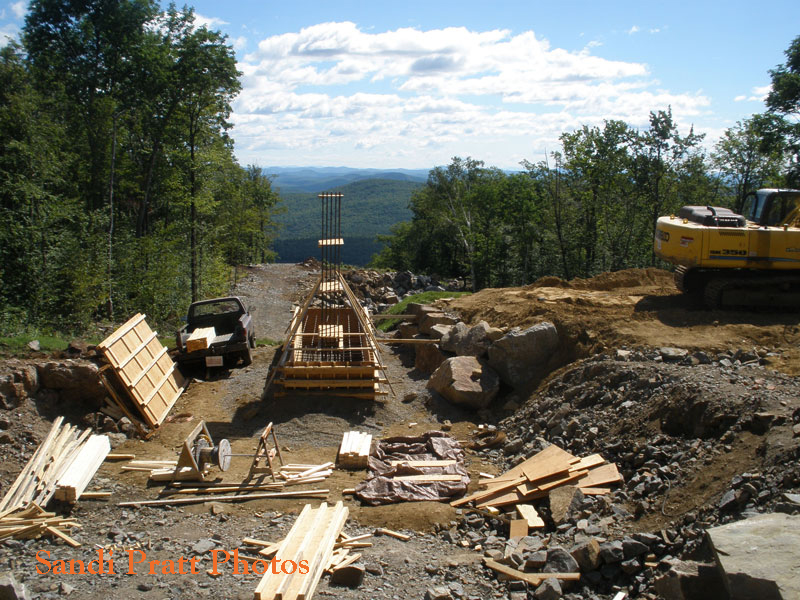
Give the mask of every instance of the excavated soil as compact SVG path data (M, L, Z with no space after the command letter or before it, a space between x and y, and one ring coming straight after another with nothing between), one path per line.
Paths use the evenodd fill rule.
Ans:
M684 523L687 513L703 519L703 507L715 507L736 475L771 465L795 446L790 427L798 403L793 375L800 372L800 331L796 314L710 312L675 290L670 273L650 269L625 271L569 282L550 277L523 288L489 289L445 303L470 324L482 319L499 328L526 327L547 319L557 325L562 341L555 371L537 389L509 395L510 389L487 411L479 415L456 408L426 391L427 377L414 369L413 350L382 346L393 393L384 403L296 395L274 398L263 390L277 345L259 345L252 366L240 369L192 373L194 380L173 409L171 418L149 441L128 440L114 451L135 453L137 459L174 459L186 435L202 418L214 439L229 438L234 453L249 455L255 450L258 434L269 421L275 424L284 462L320 463L333 460L343 432L354 427L378 437L415 434L438 428L449 419L455 439L470 440L478 423L493 422L512 436L527 436L520 456L497 449L468 455L468 469L475 482L479 472L497 473L545 439L581 451L601 450L618 462L627 480L643 467L633 457L654 438L670 439L662 448L696 452L698 462L657 488L642 507L634 490L616 499L637 517L620 525L620 531L657 531ZM10 570L41 598L101 596L111 598L250 598L259 578L225 573L220 577L158 574L129 576L57 576L37 574L35 552L44 548L59 558L96 558L95 547L116 544L120 550L139 544L154 558L191 556L200 540L231 552L245 536L274 541L283 538L306 499L260 500L225 505L210 503L173 508L121 509L117 501L156 499L161 487L149 486L143 473L121 472L119 464L105 463L91 487L113 491L111 502L82 502L70 512L83 526L75 536L84 546L75 550L47 539L3 542L0 546L0 570ZM353 536L380 526L412 533L411 542L376 536L373 547L361 550L368 572L362 586L353 590L321 581L317 597L380 599L422 598L431 585L449 586L454 598L508 598L508 587L479 565L481 552L472 550L475 538L455 528L464 514L443 503L410 503L378 507L364 507L341 492L356 485L366 473L337 471L324 482L329 503L343 500L351 509L346 531ZM283 264L248 267L236 290L253 312L259 339L282 340L293 304L301 300L318 274L310 267ZM669 346L714 354L747 350L763 356L758 372L745 378L686 366L683 371L656 371L667 367L651 356L624 363L631 374L570 381L592 356L613 362L616 348L655 348ZM712 406L724 408L726 395L738 399L718 415L699 410L696 419L680 415L681 386L644 394L642 408L620 407L626 395L614 386L641 373L642 390L663 379L709 380L700 391L719 389ZM601 386L571 407L583 428L602 423L592 441L569 437L546 424L574 386ZM4 416L20 421L33 440L41 439L56 408L29 403ZM741 415L758 409L780 413L783 425L766 434L742 427ZM5 462L0 478L5 489L35 446L32 441ZM248 457L234 457L230 471L218 474L226 482L241 482L250 466ZM612 598L615 591L601 587L573 590L573 598ZM758 405L748 405L752 385L762 390ZM491 537L508 535L487 522L484 533ZM785 390L772 403L769 388ZM614 401L597 400L611 389ZM725 439L706 450L707 439ZM597 417L580 417L591 406ZM692 429L695 420L705 424L702 431ZM649 591L632 597L653 597Z

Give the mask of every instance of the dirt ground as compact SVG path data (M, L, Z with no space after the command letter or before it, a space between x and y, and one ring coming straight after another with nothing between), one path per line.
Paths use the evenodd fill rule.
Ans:
M799 313L718 311L708 311L700 301L681 293L675 288L671 273L657 269L633 269L610 273L605 273L590 279L566 282L555 277L547 277L523 288L485 289L476 294L452 300L446 304L470 324L484 319L491 325L499 327L527 327L544 320L551 321L572 344L567 344L563 364L580 357L611 349L641 346L669 346L709 352L719 352L731 348L751 348L782 349L781 357L772 361L771 367L792 375L800 373L800 322Z
M523 288L487 290L444 303L470 324L482 319L499 328L526 327L544 320L553 321L565 341L554 366L566 368L577 359L620 348L672 346L712 353L740 348L770 351L769 367L790 375L800 374L800 329L797 314L711 312L676 291L670 274L658 269L624 271L569 283L550 277ZM355 428L378 437L416 434L441 427L444 420L451 420L455 439L468 440L482 418L426 394L427 377L415 370L413 350L381 345L393 394L383 403L296 395L274 398L263 389L278 345L259 345L251 366L240 369L191 373L194 379L176 404L167 423L148 441L129 440L113 451L134 453L137 459L175 459L186 434L204 419L214 440L227 438L236 454L252 455L260 432L269 421L275 425L284 463L319 463L335 460L342 432ZM494 576L477 567L481 554L445 543L435 532L452 528L462 514L445 503L410 503L367 508L341 492L358 484L366 472L335 471L322 485L329 490L328 503L343 500L351 512L346 530L351 536L381 526L414 534L411 543L382 537L363 552L365 562L373 568L364 585L354 591L322 582L317 595L347 598L422 598L430 585L458 582L472 598L506 597ZM128 544L146 539L156 553L187 552L200 539L211 538L219 547L234 548L247 536L276 541L289 530L293 519L281 515L297 514L307 499L259 500L224 505L202 504L173 508L118 509L117 501L158 499L161 487L148 485L146 474L121 471L119 464L105 463L93 484L96 489L112 489L112 501L80 503L72 513L85 527L77 536L88 549L115 541ZM283 340L292 309L312 285L318 273L301 265L278 264L247 267L235 293L243 297L254 317L258 339ZM70 579L68 591L75 599L102 595L109 598L250 597L259 578L230 576L213 579L204 575L193 578L165 576ZM0 545L0 568L13 570L40 598L64 596L63 581L57 577L35 574L33 554L42 547L57 550L50 541ZM735 473L749 465L728 461L712 474L719 484L703 480L687 483L671 495L666 512L708 502ZM497 473L505 466L494 456L468 452L468 469L475 482L479 472ZM230 470L219 474L223 481L237 483L245 478L251 459L234 456ZM733 455L754 456L764 441L743 435L737 439ZM661 528L669 523L655 513L638 523L640 530ZM19 471L25 463L14 459L2 470L8 474ZM93 549L69 551L59 546L58 552L84 556ZM647 418L636 424L646 437ZM488 420L498 421L509 412L499 411Z

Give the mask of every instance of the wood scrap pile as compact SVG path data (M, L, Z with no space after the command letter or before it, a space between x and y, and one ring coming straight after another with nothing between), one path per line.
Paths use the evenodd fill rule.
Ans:
M75 503L84 493L90 481L110 452L110 442L107 435L91 435L81 447L69 466L58 479L55 497L58 500Z
M428 500L441 501L462 495L466 490L470 480L464 462L464 453L459 443L444 432L432 431L417 437L401 437L385 439L377 443L368 461L370 473L368 479L356 486L354 495L367 504L376 505L396 502Z
M0 502L0 514L27 507L33 503L39 506L45 506L56 495L59 483L63 482L65 499L76 501L97 470L110 449L107 436L92 436L92 442L84 454L83 450L90 435L90 430L80 431L73 425L63 425L63 417L57 417L48 434ZM80 455L80 460L78 464L83 472L69 471L70 467ZM102 455L98 463L96 459Z
M274 599L289 600L311 598L324 571L331 563L336 543L343 529L349 513L348 508L338 501L334 506L330 507L324 502L317 509L306 504L286 537L276 550L276 554L282 562L282 567L289 566L276 574L271 569L267 570L255 590L255 600L270 600ZM301 569L301 561L305 561L306 568ZM296 568L292 569L292 562Z
M573 486L587 495L601 495L612 491L609 486L621 482L622 478L614 463L607 463L601 455L595 454L581 458L576 457L555 445L551 445L498 477L481 479L478 484L484 489L452 502L451 506L461 506L472 502L478 510L494 512L501 508L519 514L521 518L511 520L512 537L526 536L528 527L544 527L545 523L538 515L533 505L528 503L547 497L555 490L563 486Z
M350 469L365 469L368 465L368 459L370 452L372 440L372 435L356 431L348 431L343 434L343 438L339 449L338 458L338 464L341 468Z
M74 519L60 517L51 512L47 512L35 503L31 503L27 507L0 513L0 541L8 538L23 539L33 539L45 534L60 538L73 547L77 547L81 544L75 540L62 530L81 527Z

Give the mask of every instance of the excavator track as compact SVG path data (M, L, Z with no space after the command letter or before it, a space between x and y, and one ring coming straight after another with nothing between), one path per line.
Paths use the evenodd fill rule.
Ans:
M800 275L765 273L748 273L737 276L728 273L722 274L707 273L708 280L703 291L704 302L709 309L745 309L765 309L800 310Z

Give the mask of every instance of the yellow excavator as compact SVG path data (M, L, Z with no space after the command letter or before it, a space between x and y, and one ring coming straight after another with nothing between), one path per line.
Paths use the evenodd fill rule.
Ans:
M675 273L676 286L684 293L701 295L709 308L800 308L800 190L778 189L761 189L746 196L741 216L726 208L706 206L685 206L675 215L661 217L657 220L654 243L655 255L677 266Z

